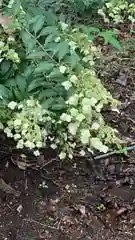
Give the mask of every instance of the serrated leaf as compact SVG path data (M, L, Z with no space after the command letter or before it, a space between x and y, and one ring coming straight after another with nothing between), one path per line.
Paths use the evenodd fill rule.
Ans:
M0 84L0 99L7 99L9 96L9 92L8 87L7 89L4 85Z
M57 46L56 52L59 60L60 61L64 58L67 53L69 53L69 46L67 42L63 41L64 42L60 42Z
M53 104L52 108L50 109L57 111L58 111L62 110L66 108L66 104L59 103L57 104Z
M45 42L44 47L47 47L48 43L52 42L54 39L54 34L51 34L47 36Z
M46 52L42 51L38 51L40 52L33 52L29 54L26 58L29 59L38 59L39 57L39 59L45 56L46 56Z
M28 91L29 92L36 91L36 89L42 87L44 84L44 80L39 78L40 79L37 79L31 82L28 86L27 92Z
M27 86L26 81L24 77L20 75L17 75L15 80L19 89L21 93L25 93L26 88Z
M40 93L39 98L42 99L53 97L57 96L57 93L52 89L46 89L44 90Z
M35 68L35 73L47 73L51 71L53 69L54 65L53 63L46 61L42 61L44 62L39 63L36 69Z
M35 35L41 30L44 24L45 20L45 16L39 15L39 18L37 20L33 25L33 30L35 33Z
M9 70L11 66L11 62L9 61L3 61L0 66L0 73L3 75L5 75Z
M52 107L55 101L54 98L48 98L50 99L45 99L42 103L42 107L46 109L48 109Z
M21 34L22 40L28 52L32 52L30 51L33 50L33 49L36 45L36 40L31 37L33 36L29 36L31 35L25 31L22 31Z
M118 40L114 38L111 38L109 42L117 49L120 50L121 48L121 46Z
M46 36L52 34L52 33L55 34L57 33L57 28L54 26L48 26L44 28L43 28L40 33L39 36Z

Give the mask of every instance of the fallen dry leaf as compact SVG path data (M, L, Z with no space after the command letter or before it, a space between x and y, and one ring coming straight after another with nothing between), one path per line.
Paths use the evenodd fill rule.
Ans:
M116 216L120 216L127 211L127 208L123 207L121 208L116 212Z

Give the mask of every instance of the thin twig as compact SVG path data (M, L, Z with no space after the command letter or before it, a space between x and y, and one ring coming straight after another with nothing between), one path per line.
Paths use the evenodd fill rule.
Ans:
M32 219L23 219L23 221L33 223L38 224L45 228L49 228L55 230L59 230L55 227L46 225L47 224L44 224Z

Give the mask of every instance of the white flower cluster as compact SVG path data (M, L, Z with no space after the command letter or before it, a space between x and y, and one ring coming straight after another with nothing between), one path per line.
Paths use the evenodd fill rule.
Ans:
M2 41L0 41L0 52L2 59L5 58L8 60L10 60L15 63L20 63L20 59L18 55L18 53L16 53L14 49L9 48L8 44L6 44ZM8 38L8 42L10 43L15 41L15 39L11 36L9 37Z
M37 101L33 99L29 99L21 103L17 103L13 101L8 104L8 109L9 107L13 111L13 115L11 119L7 122L7 126L4 128L4 132L8 135L6 136L13 138L16 142L17 140L17 147L18 149L22 149L25 147L34 151L35 156L39 156L40 154L38 150L39 149L43 147L45 147L45 139L47 138L48 134L48 129L45 129L43 126L44 125L51 119L49 115L48 111L42 109L42 108L38 101ZM41 126L42 123L42 127Z

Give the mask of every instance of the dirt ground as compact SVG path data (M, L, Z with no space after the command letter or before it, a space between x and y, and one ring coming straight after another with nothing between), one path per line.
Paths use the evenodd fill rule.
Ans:
M19 154L11 154L9 144L5 138L1 134L0 139L0 177L7 183L14 188L13 194L4 193L3 188L0 192L0 240L81 240L135 240L135 152L129 152L128 156L121 155L112 157L95 162L94 166L89 163L86 159L76 159L72 162L64 163L54 160L50 161L55 156L44 156L42 168L34 169L28 168L24 170L19 169L13 162L19 161ZM108 76L109 80L110 88L114 92L116 97L122 101L122 105L120 114L116 113L111 114L109 111L105 113L105 117L109 123L118 129L124 138L128 140L130 145L135 144L135 116L134 77L135 74L133 65L131 71L127 71L129 75L124 78L124 85L119 80L123 80L117 77L121 73L116 70L117 76L115 76L115 68L111 71L112 77ZM49 161L50 164L46 165Z

